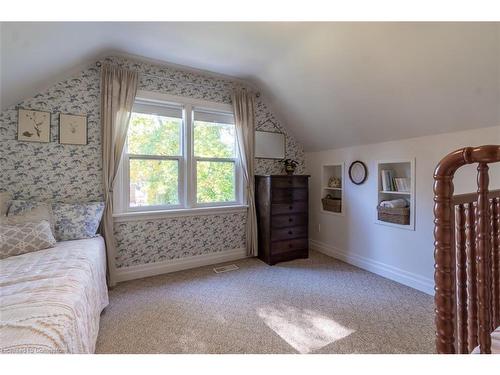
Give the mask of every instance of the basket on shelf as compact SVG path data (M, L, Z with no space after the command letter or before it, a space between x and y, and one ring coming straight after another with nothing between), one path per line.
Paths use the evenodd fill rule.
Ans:
M392 208L377 206L378 216L378 220L391 223L405 225L410 225L410 208L408 207L396 208Z
M322 199L323 210L328 211L340 213L341 211L341 198L335 198L330 195L327 195L326 197Z

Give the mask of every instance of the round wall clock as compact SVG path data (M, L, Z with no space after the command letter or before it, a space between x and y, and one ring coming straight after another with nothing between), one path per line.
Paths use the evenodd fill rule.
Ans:
M356 185L360 185L366 181L367 177L367 170L366 166L363 162L359 161L354 161L350 166L348 171L350 180Z

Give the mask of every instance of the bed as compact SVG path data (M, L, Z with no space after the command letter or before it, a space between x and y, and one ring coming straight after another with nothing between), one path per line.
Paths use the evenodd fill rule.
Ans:
M495 331L491 333L491 354L500 354L500 327L498 327ZM472 353L475 354L480 354L480 346L477 346L473 351Z
M100 314L108 304L108 297L106 281L106 257L104 240L101 236L95 238L58 242L54 248L29 253L0 260L0 353L93 353L99 328Z

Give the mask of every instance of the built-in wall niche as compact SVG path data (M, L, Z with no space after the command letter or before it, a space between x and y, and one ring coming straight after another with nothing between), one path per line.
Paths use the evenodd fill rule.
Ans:
M378 180L377 187L377 196L376 223L404 229L415 230L415 159L407 159L405 160L393 160L379 161L376 163ZM393 204L381 202L393 202L396 207L382 207L382 205L387 206ZM400 207L401 199L406 203L406 207ZM399 202L394 202L395 200L399 200Z
M345 210L344 205L344 188L345 184L344 177L344 166L343 162L338 164L322 165L321 190L321 212L323 213L335 215L343 215Z

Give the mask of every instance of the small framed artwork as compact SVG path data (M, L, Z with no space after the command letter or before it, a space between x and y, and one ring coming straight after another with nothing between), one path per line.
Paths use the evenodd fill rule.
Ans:
M59 144L82 145L87 145L88 141L87 132L87 116L79 115L64 114L60 114L59 129Z
M34 110L24 109L18 108L18 141L42 142L46 143L50 142L50 131L51 113L49 112Z

